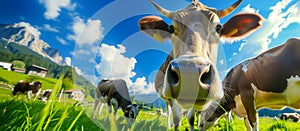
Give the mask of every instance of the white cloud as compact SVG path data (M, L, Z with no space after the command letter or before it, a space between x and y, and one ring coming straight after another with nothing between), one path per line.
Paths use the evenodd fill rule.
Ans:
M76 42L78 46L82 46L85 44L90 44L88 45L94 44L94 43L99 41L103 38L103 34L102 34L104 29L101 24L101 21L99 20L92 20L90 19L86 22L82 19L78 17L75 17L72 27L71 27L74 34L70 35L67 36L68 39L76 41Z
M250 4L249 4L241 10L241 12L254 13L255 13L259 14L259 10L257 10L255 9L250 7Z
M101 44L100 48L99 49L99 53L101 58L100 63L96 65L96 69L99 74L101 77L100 79L104 78L115 79L121 79L125 80L129 89L129 91L131 95L140 94L151 94L155 93L154 83L147 83L146 79L145 77L137 78L136 79L134 83L131 79L137 74L133 71L137 62L135 58L129 58L123 55L126 51L126 48L122 45L112 46L114 45Z
M76 5L75 4L71 4L71 0L39 0L40 3L44 4L44 5L46 9L46 13L45 11L44 15L46 19L55 19L59 16L61 9L61 8L65 8L69 10L73 10L74 9Z
M280 32L286 28L291 24L295 23L299 23L300 25L300 13L299 9L300 2L298 2L292 6L288 7L288 4L292 1L290 0L281 0L283 1L279 2L274 6L270 7L272 11L268 16L263 22L262 27L261 27L251 35L245 39L244 43L241 44L239 49L239 53L235 55L231 58L232 62L232 66L238 63L247 58L249 58L257 55L267 50L269 45L272 41L272 39L277 38ZM258 12L251 8L248 4L243 10L253 12Z
M144 77L140 77L142 78L137 78L136 80L131 87L131 89L133 92L133 94L152 94L156 93L155 86L154 88L154 83L148 83L146 82L146 78Z
M55 32L59 32L59 30L53 27L52 27L48 24L44 24L44 27L43 27L46 31Z
M126 48L124 46L120 45L116 46L118 47L108 45L106 44L101 44L100 48L99 49L99 53L101 57L101 59L100 63L96 65L96 69L101 76L103 78L107 78L114 79L119 78L124 79L127 83L128 87L132 85L132 81L129 79L132 78L136 74L133 70L136 63L137 62L135 58L127 58L122 54L126 52Z
M64 63L66 64L64 65L71 66L71 57L65 57Z
M58 41L63 45L68 45L68 43L63 39L57 36L56 39Z
M224 65L225 63L224 59L221 59L219 62L220 65Z

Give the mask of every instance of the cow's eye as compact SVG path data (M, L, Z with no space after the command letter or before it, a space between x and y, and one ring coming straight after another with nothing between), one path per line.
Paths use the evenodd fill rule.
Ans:
M219 33L219 35L222 28L222 25L218 24L215 28L217 33Z

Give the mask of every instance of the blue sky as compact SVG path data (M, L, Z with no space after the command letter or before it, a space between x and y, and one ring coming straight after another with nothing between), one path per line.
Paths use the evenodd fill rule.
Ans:
M122 78L126 80L132 93L154 93L153 81L156 71L164 60L166 56L173 47L167 40L164 44L156 42L138 30L138 20L144 16L149 15L160 15L148 0L118 0L114 1L108 0L88 0L84 1L72 0L9 0L0 2L0 23L10 24L15 23L24 22L28 23L35 28L41 33L40 38L48 43L53 48L59 49L63 57L79 70L77 71L92 81L96 83L104 77L111 78ZM232 43L221 42L218 65L222 77L233 66L244 60L255 56L269 48L279 45L291 37L300 37L300 3L296 0L244 0L236 10L232 14L221 19L221 23L224 23L235 14L241 12L251 12L260 14L264 19L262 27L246 38ZM190 1L188 0L153 0L168 10L177 10L186 7ZM205 0L200 1L210 7L221 9L228 7L237 0L219 0L217 1ZM169 24L170 20L165 19Z

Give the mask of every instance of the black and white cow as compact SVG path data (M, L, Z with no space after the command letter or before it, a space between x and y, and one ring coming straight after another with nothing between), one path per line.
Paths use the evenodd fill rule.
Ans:
M94 111L93 116L98 108L98 113L99 117L102 110L103 104L103 103L107 103L109 113L113 112L112 111L112 106L114 106L114 119L115 117L118 109L121 108L127 121L130 125L133 123L137 116L141 108L139 108L136 104L132 104L129 94L127 86L125 81L121 79L112 80L106 79L104 79L100 81L96 90L95 98Z
M37 96L41 93L40 92L42 85L42 83L38 81L34 82L26 82L21 80L21 81L18 82L15 86L12 93L14 94L12 95L16 95L19 92L23 93L27 92L28 98L28 99L32 99L30 98L34 95Z
M52 92L52 90L50 89L46 89L48 90L45 90L41 99L42 102L47 102L50 97L50 96Z
M262 108L281 109L287 106L296 109L300 109L300 53L300 39L292 38L283 44L274 48L270 49L254 58L245 61L239 64L230 70L223 82L224 97L222 98L220 102L211 102L201 113L200 118L200 123L199 127L201 130L205 130L212 126L218 119L219 117L227 111L233 111L237 116L244 117L244 121L248 130L258 131L258 119L257 110Z

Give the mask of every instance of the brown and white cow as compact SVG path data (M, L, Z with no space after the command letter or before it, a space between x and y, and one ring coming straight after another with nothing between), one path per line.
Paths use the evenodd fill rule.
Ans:
M27 92L28 98L29 99L31 99L32 94L33 95L38 96L40 94L40 90L42 85L42 83L38 81L34 82L26 82L21 80L21 81L18 82L15 86L12 93L14 94L12 95L16 95L19 92L23 93Z
M283 44L267 51L254 58L245 61L239 64L230 70L223 82L224 97L221 99L220 103L214 102L209 105L206 109L202 111L200 118L200 129L206 129L213 125L221 115L228 111L232 110L237 116L244 117L245 124L248 130L258 130L258 119L257 112L260 108L281 109L287 106L296 109L300 109L300 97L299 93L300 89L300 51L300 39L292 38Z
M232 39L240 39L246 36L260 26L262 18L256 14L240 14L235 16L222 26L219 19L229 14L240 4L242 0L239 0L227 9L217 10L206 6L197 0L193 0L186 8L173 12L167 10L150 0L150 1L161 14L173 20L171 26L164 22L162 18L158 16L146 16L139 21L140 29L145 33L154 39L162 42L166 39L171 39L174 48L160 68L156 76L155 85L156 90L162 98L166 100L167 108L172 108L173 116L173 120L176 131L180 120L179 108L189 109L194 108L197 110L202 110L204 104L209 100L219 100L223 95L222 86L216 66L218 47L221 37ZM191 115L191 121L193 121L193 115ZM193 114L194 110L192 110L190 114ZM192 131L193 126L191 126Z
M132 104L129 94L127 86L125 81L121 79L112 80L106 79L104 79L100 81L96 90L95 98L94 111L93 116L98 108L98 115L100 116L103 107L103 103L107 103L109 113L113 112L112 111L112 107L110 106L114 106L114 120L118 109L121 108L124 113L126 120L129 124L130 125L133 123L137 116L140 109L136 104Z

